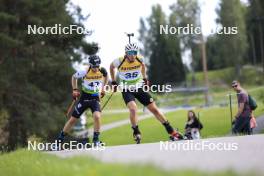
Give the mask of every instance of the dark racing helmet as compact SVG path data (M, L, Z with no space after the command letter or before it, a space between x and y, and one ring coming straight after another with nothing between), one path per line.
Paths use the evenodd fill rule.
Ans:
M101 63L101 60L99 56L95 55L91 55L88 59L89 59L89 63L91 66L92 67L99 67Z

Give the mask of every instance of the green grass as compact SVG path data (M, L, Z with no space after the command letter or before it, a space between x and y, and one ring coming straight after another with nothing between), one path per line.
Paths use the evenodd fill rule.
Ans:
M101 118L101 124L103 125L108 124L113 122L122 120L130 118L129 117L129 113L127 112L125 113L120 113L106 114L102 113ZM91 114L89 113L87 117L87 125L88 127L93 126L93 120Z
M122 120L129 119L129 113L127 112L128 113L124 113L110 114L102 114L101 124L102 122L103 126L104 124L108 124L114 122Z
M232 80L236 79L235 70L234 68L227 68L223 69L208 71L209 87L209 92L211 99L211 104L224 104L228 102L228 98L226 95L233 92L230 85ZM204 97L204 93L202 92L187 93L179 92L173 92L175 93L159 94L155 96L160 100L167 100L159 103L159 105L164 106L181 105L185 104L192 105L201 105L205 104ZM254 91L256 87L262 89L263 95L260 99L262 102L264 99L264 80L263 73L257 70L252 66L244 66L241 71L241 76L240 81L243 87L251 93L251 89L254 94L261 91L261 90ZM195 75L196 85L197 87L204 86L204 76L203 72L196 72ZM192 73L187 74L187 84L190 88L192 84Z
M122 113L106 114L102 114L102 118L101 121L103 125L118 121L122 120L129 119L129 114L127 111L126 113ZM141 112L136 113L138 114L138 116L142 115L145 113Z
M205 104L204 99L204 94L200 92L201 93L190 93L186 94L182 93L176 93L171 93L155 96L157 97L159 102L158 101L159 106L163 106L164 107L169 106L173 106L178 105L178 106L187 104L190 105L196 106L203 105ZM217 105L221 104L224 105L228 105L229 103L229 98L227 95L231 93L232 95L232 101L235 102L237 101L235 94L234 96L235 92L231 89L230 88L226 89L223 89L218 91L212 92L214 91L210 91L211 101L211 105ZM244 88L249 92L250 96L251 95L256 99L258 104L263 103L264 103L264 86L249 86Z
M114 93L112 97L109 101L104 110L122 109L126 109L127 108L120 92L115 92L117 93ZM103 106L109 97L110 97L111 93L107 93L105 97L102 100L101 105ZM138 103L138 108L140 109L144 107L142 105Z
M231 123L230 112L228 105L227 107L208 108L198 109L195 110L196 114L199 112L200 119L204 126L203 130L201 132L203 138L213 137L217 137L227 135L230 131L231 127ZM168 135L165 130L163 126L154 118L147 119L139 122L139 127L142 133L142 143L148 143L168 140ZM102 139L108 146L115 145L133 144L134 142L132 136L132 131L130 125L126 125L119 127L103 132L102 133ZM166 117L174 127L176 127L182 132L184 132L184 128L187 118L187 110L179 110L181 111L172 112L165 114ZM262 115L264 114L263 108L264 106L262 103L255 113L255 116ZM233 115L234 117L237 108L233 106Z
M204 126L205 130L202 130L203 136L211 136L209 135L218 136L228 133L229 128L228 127L229 123L230 125L230 120L227 115L228 114L222 115L228 118L223 118L220 112L224 109L222 108L216 110L215 108L210 110L203 110L201 116L201 120ZM142 143L147 143L168 140L168 135L165 130L163 126L154 118L144 120L139 122L139 126L142 133ZM135 142L132 139L132 131L130 125L124 125L126 126L119 127L102 133L102 140L108 145L114 145L131 144ZM183 132L186 120L187 111L185 110L177 111L166 114L166 117L170 122L173 126L179 128L179 130ZM217 126L217 128L214 127Z
M112 97L109 101L106 107L105 106L105 110L118 109L122 109L126 108L126 106L122 97L122 94L119 92L115 92L117 93L114 93ZM111 93L107 93L105 97L102 100L101 105L103 106L109 97L110 97Z
M110 123L117 122L117 121L129 119L129 112L123 112L125 113L121 112L123 113L102 113L101 118L101 125L105 125ZM87 128L91 128L93 126L93 122L91 113L88 113L87 116ZM144 113L140 111L140 112L136 113L138 114L138 116L144 115Z
M122 176L132 176L143 175L160 176L164 175L169 176L175 175L184 176L204 176L208 175L225 176L234 176L239 175L231 170L225 171L213 173L212 172L208 173L198 171L190 170L165 171L153 166L149 165L137 165L113 164L103 163L99 161L89 157L79 157L67 158L63 159L49 154L38 152L29 151L23 150L19 150L14 152L6 154L0 155L0 171L1 175L8 176L57 176L61 175L66 176ZM256 175L253 173L244 173L244 175Z
M258 106L258 107L253 113L255 117L257 117L261 115L264 115L264 104L263 103L259 103Z
M236 79L235 70L234 68L227 68L223 69L208 71L208 77L210 85L210 87L215 88L215 90L223 88L229 87L232 81ZM257 70L252 66L246 65L248 66L244 66L241 70L241 76L240 80L242 84L242 85L246 85L251 86L249 85L259 86L264 84L264 82L263 73ZM195 75L196 82L198 86L200 86L204 85L203 81L204 77L203 72L196 72ZM187 76L188 85L190 85L192 79L192 75L190 72Z

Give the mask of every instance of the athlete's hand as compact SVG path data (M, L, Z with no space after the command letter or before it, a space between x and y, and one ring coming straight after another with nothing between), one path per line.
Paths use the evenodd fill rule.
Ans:
M101 92L101 97L102 99L105 95L105 91L103 89Z
M116 81L112 81L111 83L113 92L116 92L117 90L117 86L118 86Z
M77 100L80 95L80 91L77 89L73 89L72 94L73 99L76 100Z
M144 78L143 77L144 85L149 86L150 86L150 83L148 79Z

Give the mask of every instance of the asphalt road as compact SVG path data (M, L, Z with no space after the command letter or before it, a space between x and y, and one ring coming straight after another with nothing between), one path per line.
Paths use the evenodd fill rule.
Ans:
M126 145L109 147L105 147L105 150L79 150L48 152L61 157L86 156L91 156L108 163L151 164L167 170L190 169L205 171L217 171L231 169L241 173L252 170L259 173L264 173L263 160L264 162L264 135L254 135L250 136L236 136L187 141L169 142L162 145L159 143L153 143L136 145ZM196 146L196 150L190 148Z

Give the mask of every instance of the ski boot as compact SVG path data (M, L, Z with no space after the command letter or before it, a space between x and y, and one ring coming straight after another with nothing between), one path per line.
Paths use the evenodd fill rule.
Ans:
M62 146L64 139L66 135L62 130L59 135L55 141L56 145L56 147L54 148L49 149L52 151L58 151L63 150Z
M101 141L99 139L100 132L94 132L93 139L93 147L99 147L104 146L104 143Z
M183 139L183 135L178 132L178 130L174 130L173 128L168 121L167 121L163 123L163 125L165 128L167 132L170 136L169 137L170 140L173 141L181 140Z

